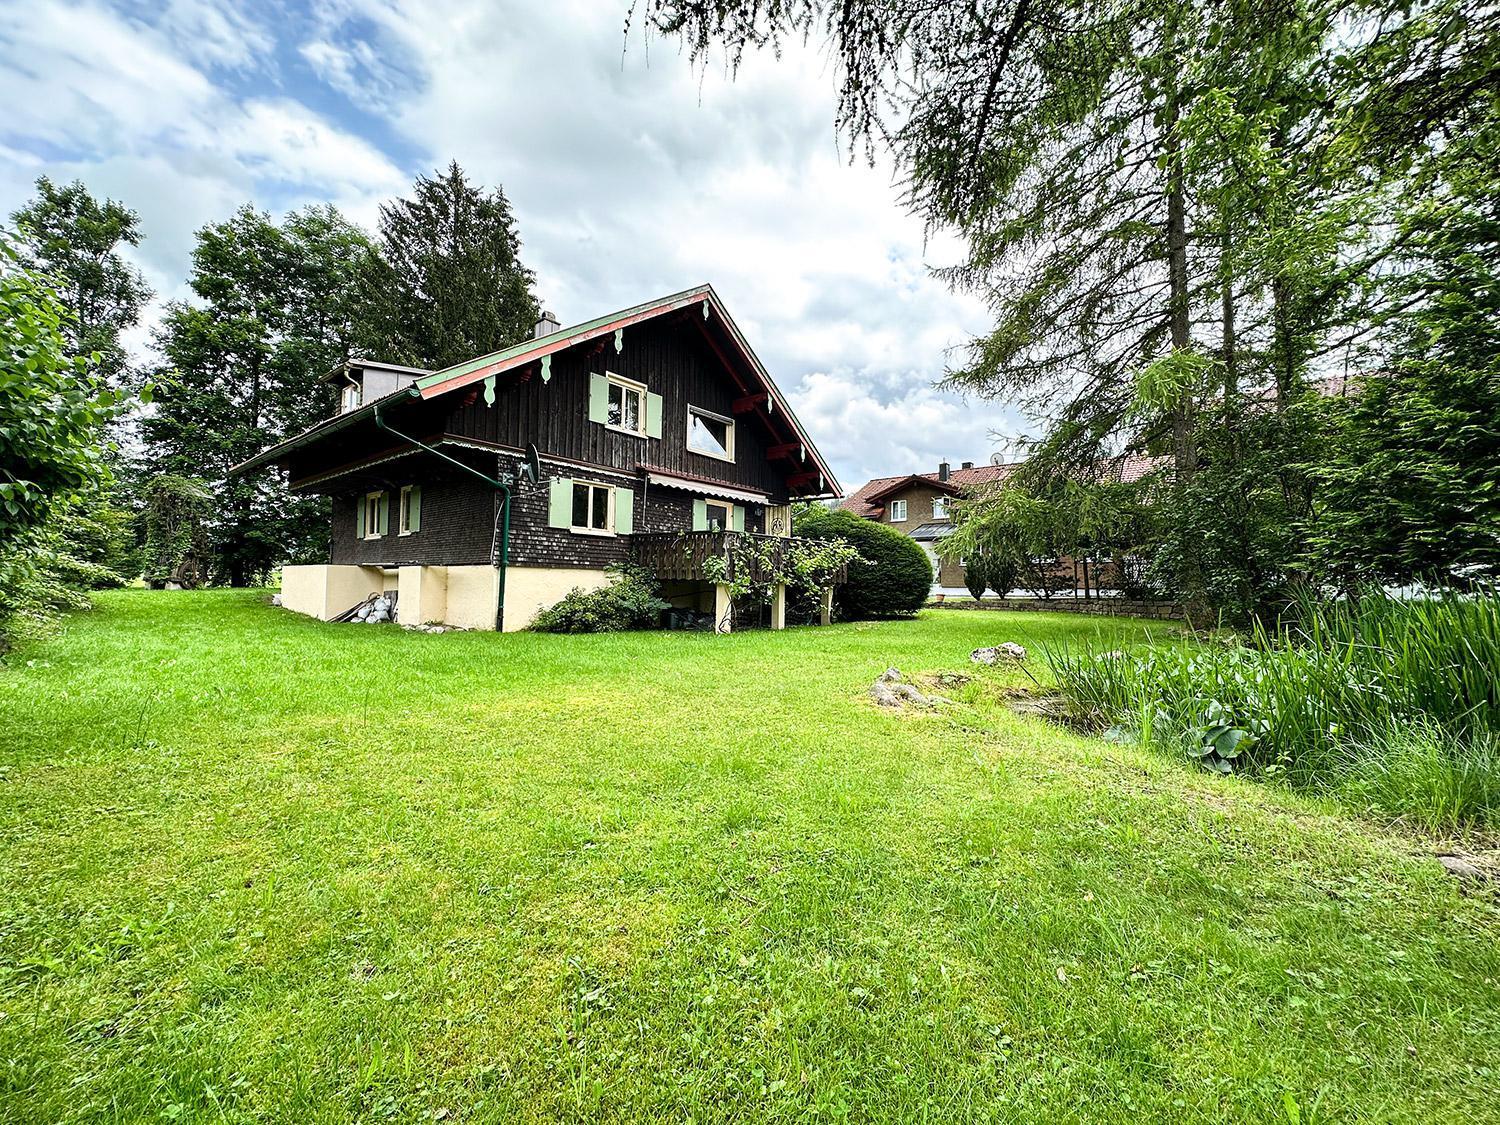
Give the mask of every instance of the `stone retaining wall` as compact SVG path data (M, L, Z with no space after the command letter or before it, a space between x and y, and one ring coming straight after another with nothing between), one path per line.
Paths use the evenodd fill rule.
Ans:
M1184 616L1182 606L1172 603L1116 598L1085 599L1073 597L1055 597L1051 599L1029 598L988 598L979 603L969 599L928 602L928 608L975 610L1036 611L1061 612L1110 616L1126 616L1167 620L1182 620Z

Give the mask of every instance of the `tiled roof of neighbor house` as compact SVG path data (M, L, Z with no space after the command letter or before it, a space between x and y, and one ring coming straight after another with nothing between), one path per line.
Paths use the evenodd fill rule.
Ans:
M844 499L839 506L869 519L878 516L882 507L879 498L904 482L940 485L937 472L917 474L907 474L873 479ZM955 492L965 486L989 483L1002 479L1018 467L1019 463L1004 465L982 465L967 469L952 469L947 482Z
M839 507L867 518L877 518L882 511L884 497L909 485L923 484L943 488L938 472L900 475L872 479L842 501ZM1004 479L1017 470L1023 461L1000 465L979 465L969 469L959 468L950 471L945 491L956 492L968 487L993 483ZM1139 480L1167 462L1165 457L1131 454L1118 459L1115 465L1119 480L1126 483Z

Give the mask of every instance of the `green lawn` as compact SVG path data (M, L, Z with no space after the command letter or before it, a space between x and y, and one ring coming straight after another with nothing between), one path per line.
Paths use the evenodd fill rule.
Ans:
M258 593L107 593L55 641L14 655L0 677L0 1121L48 1121L975 1120L1472 1121L1500 1115L1500 913L1492 896L1464 896L1415 840L1393 837L1310 802L1012 716L997 697L1017 671L989 672L941 716L883 714L863 694L880 669L964 669L969 648L1011 638L1028 645L1146 626L1049 615L930 611L915 621L753 634L580 637L406 634L393 627L327 626L269 608Z

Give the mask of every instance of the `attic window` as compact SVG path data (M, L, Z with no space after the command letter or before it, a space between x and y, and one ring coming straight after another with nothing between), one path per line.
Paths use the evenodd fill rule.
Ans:
M645 430L645 388L639 384L609 375L607 425L634 434L643 434Z
M890 502L889 507L889 522L904 522L907 518L907 500L895 500Z
M350 381L342 386L341 399L341 412L346 412L356 409L361 405L362 393L359 383Z
M695 407L688 408L688 448L694 452L729 461L734 461L734 423L732 419Z
M939 520L947 518L946 502L946 498L942 497L934 497L932 501L932 517Z

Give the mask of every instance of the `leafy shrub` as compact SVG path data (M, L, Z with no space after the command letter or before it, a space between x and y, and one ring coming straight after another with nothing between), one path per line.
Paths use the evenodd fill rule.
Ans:
M592 591L574 587L561 601L537 614L528 628L532 631L555 633L592 633L654 628L659 624L660 615L671 606L659 596L659 587L650 572L637 566L621 564L609 568L611 579L608 585Z
M206 579L210 547L205 521L214 497L208 485L201 480L169 474L153 477L144 488L145 545L143 549L145 581L153 588L161 588L170 582L187 589L198 588Z
M860 558L849 563L846 582L835 588L835 608L842 619L879 618L913 614L927 602L933 580L933 568L925 552L913 539L889 527L842 510L808 507L795 514L793 534L807 538L844 540L858 552Z
M1279 631L1255 626L1247 644L1209 645L1191 641L1131 654L1080 649L1047 653L1047 659L1076 716L1095 725L1129 727L1150 743L1178 748L1213 769L1283 776L1295 785L1368 792L1388 812L1400 806L1425 822L1486 817L1497 811L1495 746L1500 727L1500 591L1405 601L1371 589L1348 601L1319 601L1304 595Z

